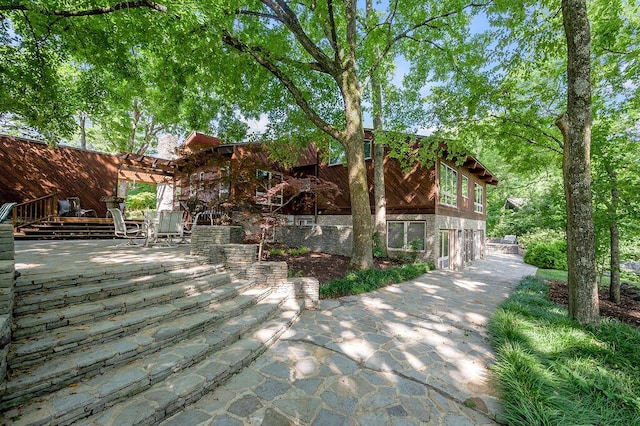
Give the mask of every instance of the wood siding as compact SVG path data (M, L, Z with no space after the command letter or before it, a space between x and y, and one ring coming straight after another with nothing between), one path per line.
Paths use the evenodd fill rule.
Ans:
M83 209L95 209L99 216L105 216L106 211L105 203L100 201L100 197L113 195L117 185L118 167L120 163L118 156L60 146L51 149L44 143L14 137L0 136L0 163L2 171L0 175L0 202L23 202L57 192L59 200L69 197L79 197Z
M386 157L384 166L387 207L387 214L435 214L436 199L435 170L422 167L416 164L409 171L403 171L400 161ZM319 178L333 182L339 186L341 193L335 200L337 210L325 212L329 214L351 214L349 193L347 168L343 165L335 165L321 164L318 173ZM373 160L366 160L371 209L374 210L373 185ZM324 213L322 206L319 206L320 213Z

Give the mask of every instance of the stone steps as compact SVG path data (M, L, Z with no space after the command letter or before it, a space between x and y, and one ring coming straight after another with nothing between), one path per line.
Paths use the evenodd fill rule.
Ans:
M269 295L270 289L246 289L236 298L207 307L194 314L164 322L150 325L129 336L119 336L118 341L97 343L83 350L72 353L57 361L53 367L47 363L35 368L27 368L19 369L7 384L7 393L11 395L12 400L3 400L2 405L13 405L25 397L31 398L103 373L111 368L124 365L148 354L160 351L185 339L213 328L218 329L230 330L229 319L240 314ZM45 389L39 390L47 384Z
M38 272L18 269L20 275L16 280L14 290L17 298L25 293L44 292L57 290L63 287L72 287L109 282L113 280L127 280L133 277L153 276L167 272L174 271L179 275L181 270L204 265L208 262L205 257L190 256L179 259L174 259L163 262L151 261L147 263L123 263L117 266L107 264L103 266L92 264L79 269L64 264L55 269L33 269ZM216 267L221 268L221 264Z
M150 299L142 299L142 303L127 305L128 309L136 306L146 309L133 310L107 317L96 317L80 324L74 324L59 328L47 333L40 333L12 343L9 354L9 362L14 370L58 356L80 350L97 342L109 342L132 334L143 328L158 324L163 324L168 321L198 312L209 311L218 306L224 301L235 297L252 286L252 282L237 280L231 283L226 275L219 274L217 282L210 282L216 286L196 294L184 294L172 299L153 297L150 302L163 303L156 305L144 303ZM162 288L162 295L176 295L178 291L167 292L175 286ZM75 308L74 313L82 310ZM82 308L86 305L77 305Z
M280 288L267 296L240 316L231 318L213 328L207 328L191 337L184 339L153 353L136 359L118 368L111 368L104 373L78 384L73 383L45 397L31 400L27 404L10 409L3 414L13 425L58 425L69 424L77 421L83 424L110 425L131 425L156 424L212 389L223 383L225 379L250 363L281 335L299 315L302 308L288 289Z
M16 299L13 311L15 318L35 312L70 305L88 302L94 302L115 296L145 289L163 286L180 280L193 279L214 273L220 270L219 266L204 264L197 264L193 266L178 270L165 271L132 277L110 279L97 282L92 278L85 282L74 280L75 285L18 292L21 296Z
M147 288L93 302L80 303L38 312L30 315L15 318L13 335L14 339L20 339L28 336L37 339L39 334L45 335L44 339L51 339L51 333L57 332L57 329L69 326L79 326L108 318L112 316L125 314L183 297L187 298L194 295L208 291L213 288L226 285L232 280L227 272L209 275L185 282L151 288Z

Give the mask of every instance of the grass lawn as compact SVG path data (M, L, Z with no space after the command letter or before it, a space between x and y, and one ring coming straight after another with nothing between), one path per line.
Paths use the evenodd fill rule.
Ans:
M319 290L320 298L333 298L370 292L388 285L416 278L421 275L433 269L432 265L424 263L413 263L387 269L371 269L349 273L343 278L333 280L321 286Z
M550 269L537 269L536 277L543 280L558 281L562 281L566 282L568 280L567 275L567 271L556 270ZM622 278L622 282L627 284L636 286L640 287L640 282L638 282L638 277L631 274L627 274L627 276ZM610 284L610 277L606 276L602 277L598 276L598 282L599 286L604 287L608 287Z
M513 425L640 425L640 331L617 321L604 319L596 326L582 326L569 319L565 308L548 301L547 286L539 277L526 277L492 317L489 326L497 359L492 369L498 380L505 408L505 423Z

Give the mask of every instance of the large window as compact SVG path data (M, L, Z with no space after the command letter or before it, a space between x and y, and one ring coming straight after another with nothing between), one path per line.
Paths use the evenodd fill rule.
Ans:
M338 165L346 163L346 155L343 147L340 143L336 141L332 141L330 145L329 165ZM365 160L372 158L372 143L370 139L365 139L363 144Z
M426 223L417 221L389 221L387 224L387 246L389 249L425 251Z
M461 177L461 194L463 198L468 199L469 197L469 179L467 176L463 175Z
M256 188L256 198L258 204L273 205L282 205L283 201L283 194L282 190L276 194L267 196L267 192L273 187L282 182L282 174L261 170L257 170L256 174L258 182Z
M457 181L457 171L443 163L440 163L440 204L453 207L457 207L457 197L458 193L457 188L458 188Z
M478 213L482 213L483 211L483 187L475 182L474 187L474 211Z

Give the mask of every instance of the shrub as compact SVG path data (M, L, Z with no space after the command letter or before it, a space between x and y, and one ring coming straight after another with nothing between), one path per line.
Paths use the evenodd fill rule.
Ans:
M424 263L414 263L383 270L375 269L371 269L350 273L344 278L333 280L320 287L320 298L332 298L369 292L383 287L389 285L416 278L434 268L432 265Z
M296 256L305 254L309 252L311 250L307 247L301 247L297 248L293 248L289 249L289 254L292 256Z
M286 255L286 250L282 248L270 248L269 251L270 255L277 256L282 256Z
M567 246L565 241L559 240L561 241L543 242L532 245L530 243L524 256L524 261L529 264L545 269L567 270Z
M560 231L549 229L545 229L534 232L527 233L518 237L518 241L526 250L533 246L542 243L546 243L560 241L565 241L566 239L565 233Z

